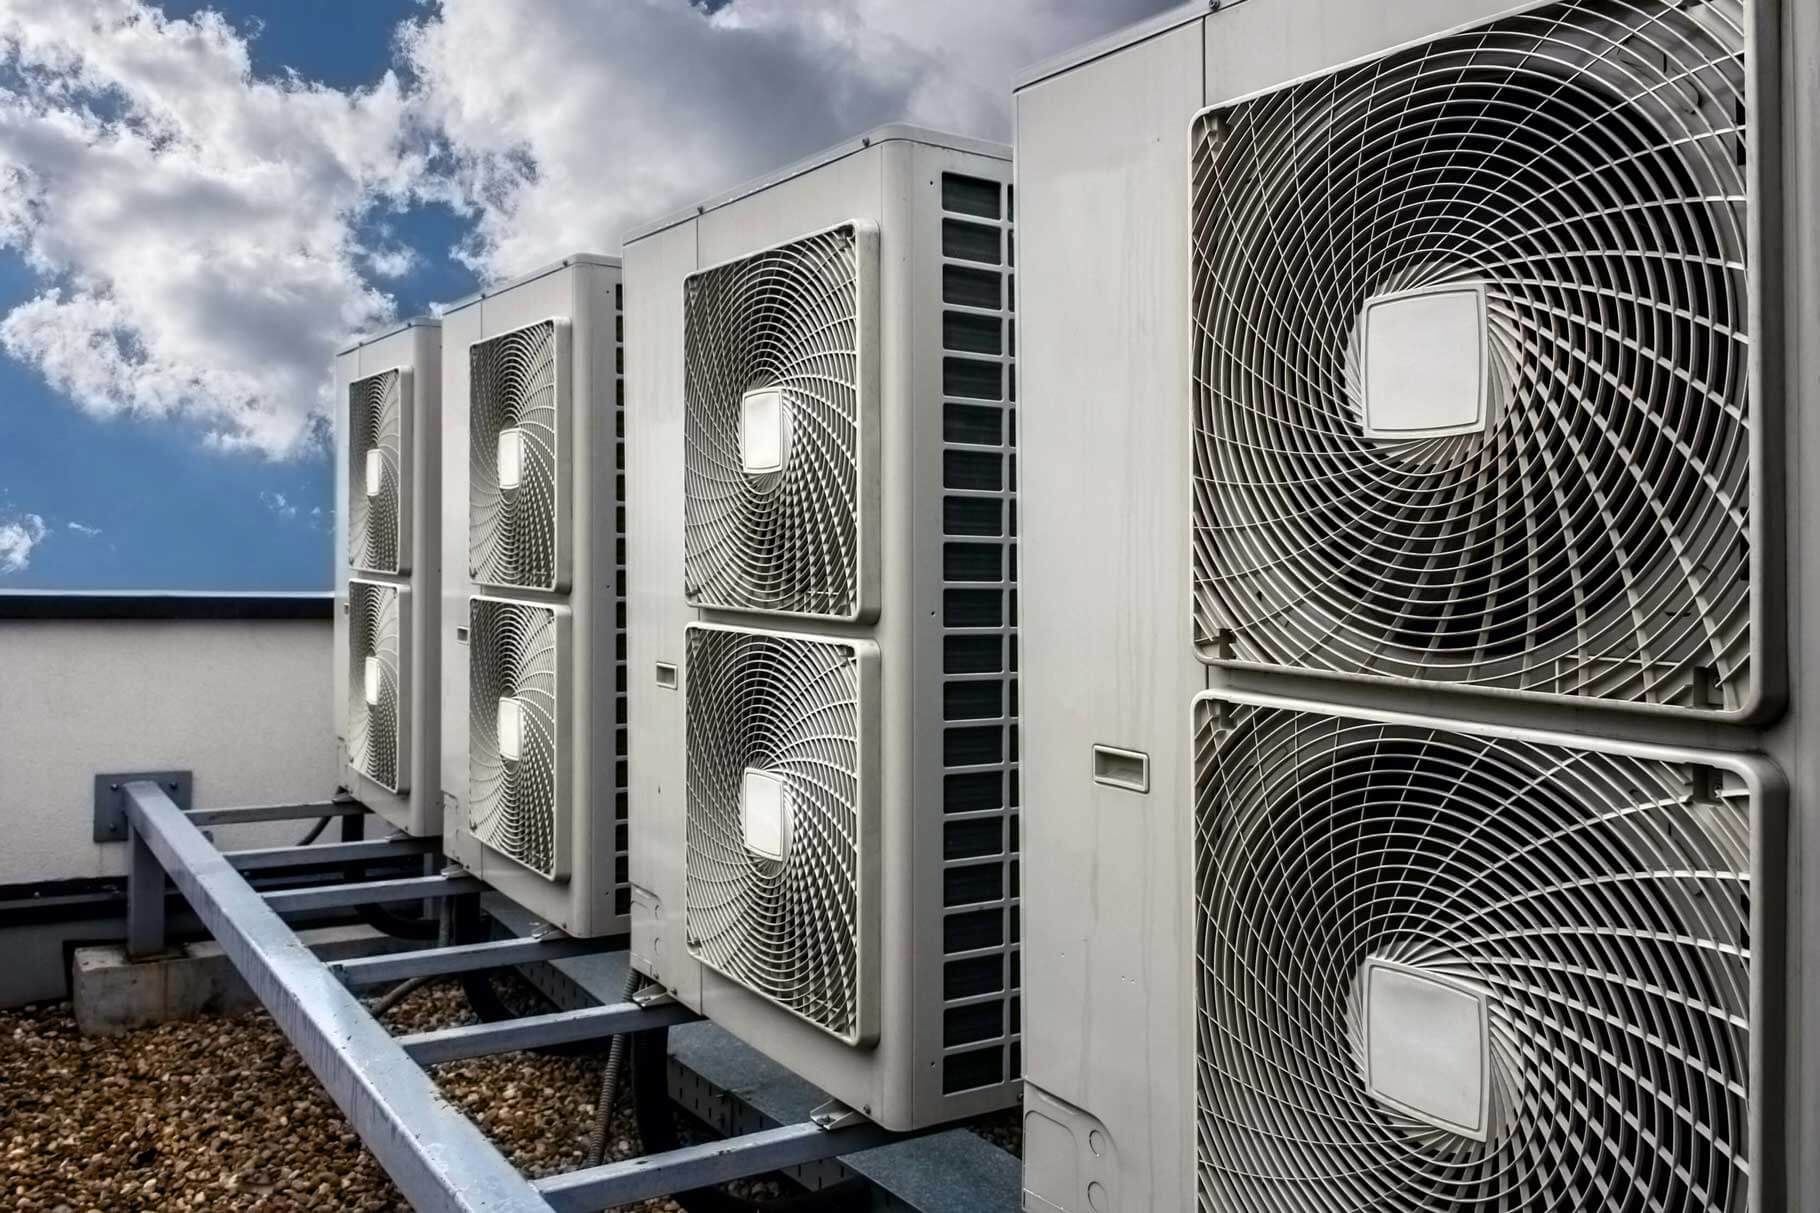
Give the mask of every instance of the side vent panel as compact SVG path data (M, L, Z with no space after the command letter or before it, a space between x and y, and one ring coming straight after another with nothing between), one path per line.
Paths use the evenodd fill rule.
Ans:
M411 538L412 448L411 371L395 369L352 382L348 388L347 545L349 566L358 571L397 575L408 574L411 567Z
M1018 930L1017 546L1015 352L1011 187L995 182L946 173L942 180L942 587L943 846L942 859L942 1090L945 1095L997 1084L1021 1074Z
M1556 3L1205 113L1192 135L1195 632L1203 659L1743 716L1760 706L1760 637L1753 635L1752 550L1758 539L1750 269L1751 193L1744 0L1574 0Z
M410 644L410 588L352 578L348 584L348 645L349 667L346 742L350 764L356 771L395 794L409 791L410 751L409 691L412 675Z
M877 1032L876 813L870 793L876 646L864 641L838 641L693 624L688 628L686 683L687 734L686 919L689 949L701 962L850 1045L870 1044Z
M470 601L470 709L468 831L481 843L549 879L567 879L570 861L569 675L571 616L565 607L478 597Z
M1778 1056L1769 1027L1781 998L1758 956L1775 957L1783 790L1768 769L1726 757L1582 748L1566 738L1483 736L1412 718L1349 718L1295 704L1206 696L1197 704L1194 827L1197 1167L1200 1209L1290 1209L1329 1213L1362 1209L1659 1210L1740 1213L1758 1208L1759 1127L1781 1125L1753 1058Z
M571 537L569 408L570 325L564 320L549 320L475 344L470 349L469 576L479 584L560 592L569 586Z
M855 620L874 607L867 599L872 520L864 506L873 470L867 444L876 442L873 351L867 348L877 285L877 234L869 225L853 223L690 276L685 283L685 593L691 605L786 615Z

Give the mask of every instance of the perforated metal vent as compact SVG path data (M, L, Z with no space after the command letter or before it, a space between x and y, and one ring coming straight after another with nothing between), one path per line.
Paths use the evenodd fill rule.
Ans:
M866 579L868 478L876 396L867 337L876 279L877 236L868 225L853 223L693 275L685 282L685 590L690 603L758 612L855 619L868 609Z
M395 574L410 571L410 538L408 522L410 495L410 372L395 369L355 381L348 388L347 547L349 565L356 570Z
M1194 511L1197 640L1205 658L1699 710L1750 711L1759 669L1751 630L1753 505L1744 0L1578 0L1553 4L1206 113L1193 135Z
M386 789L398 794L409 790L410 744L409 697L411 670L409 643L410 589L383 583L352 579L348 582L348 702L346 743L350 767Z
M481 584L552 590L566 590L569 579L569 324L552 319L472 345L470 352L470 500L469 573Z
M478 841L550 879L566 878L569 870L570 767L567 751L570 612L568 608L477 597L470 602L470 706L468 830Z
M1762 1125L1777 1125L1752 1058L1775 987L1754 957L1776 954L1781 789L1768 772L1715 757L1583 748L1564 739L1479 736L1413 718L1353 719L1294 705L1204 699L1198 704L1195 839L1197 1167L1200 1210L1361 1210L1658 1210L1664 1213L1746 1213Z
M873 645L696 625L689 627L686 670L687 734L686 914L689 949L700 961L851 1045L870 1041L876 1032L872 881L867 877L878 861L869 837L877 827L868 800L868 696L877 654Z

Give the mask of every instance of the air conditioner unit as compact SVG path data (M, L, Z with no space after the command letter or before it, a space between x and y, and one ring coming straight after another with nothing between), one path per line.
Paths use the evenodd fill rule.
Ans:
M335 362L337 516L335 714L342 781L346 788L394 827L413 834L432 835L440 831L438 640L440 373L441 331L436 320L415 320L342 350Z
M451 355L444 364L443 609L444 613L442 785L445 803L445 849L452 858L543 920L577 936L625 932L626 771L620 316L620 269L617 260L579 255L449 307L442 317Z
M1799 728L1811 705L1788 667L1817 648L1788 602L1785 545L1811 459L1782 423L1781 384L1813 381L1780 317L1820 287L1811 251L1790 255L1782 219L1816 191L1810 156L1820 80L1784 68L1820 49L1820 10L1768 0L1234 0L1185 6L1028 73L1015 90L1020 204L1025 596L1024 774L1026 987L1025 1203L1032 1209L1693 1208L1731 1213L1793 1206L1812 1146L1783 1112L1817 1093L1785 1063L1820 1019L1784 995L1783 855L1808 872L1814 848L1777 842L1778 767L1806 788ZM1488 844L1499 854L1479 876L1461 866Z
M860 1113L895 1129L926 1125L1005 1106L1016 1099L1019 1058L1016 547L1010 162L1006 148L895 126L845 144L632 237L625 250L628 283L641 304L629 317L631 506L628 538L633 772L633 963L687 1004Z

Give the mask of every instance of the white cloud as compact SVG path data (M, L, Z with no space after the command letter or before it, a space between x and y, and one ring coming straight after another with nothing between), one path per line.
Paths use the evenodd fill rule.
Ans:
M283 457L312 445L326 401L325 370L339 339L388 318L392 301L361 276L363 260L379 275L402 264L395 253L361 249L354 228L379 200L403 197L422 162L404 148L409 101L391 73L361 92L345 93L296 79L254 79L243 37L213 12L175 21L140 0L7 0L0 8L0 216L0 244L23 252L45 286L0 321L0 342L88 412L190 417L208 428L211 445Z
M47 530L43 517L27 512L0 523L0 574L21 572L28 567L34 550L46 537Z
M72 520L67 523L67 529L86 538L92 538L98 536L102 533L101 528L91 526Z
M547 0L533 7L490 0L441 0L403 29L399 45L412 85L390 72L362 90L341 91L293 77L255 78L244 35L212 11L172 20L149 0L0 0L0 248L20 251L41 278L36 294L0 319L0 344L88 412L191 419L204 427L208 447L282 457L320 449L330 402L327 369L338 341L390 319L394 304L382 287L419 267L417 257L384 222L390 209L429 199L451 203L474 224L461 257L490 277L509 275L579 248L612 250L627 227L884 121L910 120L1003 139L1008 133L1009 87L1018 67L1169 4L1162 0L740 0L707 11L684 0Z
M907 120L994 138L1009 137L1009 91L1019 68L1170 4L1165 0L736 0L711 15L680 0L548 0L531 9L490 0L443 0L439 10L408 28L402 44L423 89L419 104L450 141L452 196L478 216L468 258L493 277L515 273L581 248L611 252L627 228L880 123Z
M267 490L259 493L258 498L265 507L280 518L287 520L295 518L298 512L296 505L292 504L283 493Z

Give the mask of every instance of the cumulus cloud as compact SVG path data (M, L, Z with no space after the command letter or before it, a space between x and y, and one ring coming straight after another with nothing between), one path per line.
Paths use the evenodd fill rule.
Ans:
M186 419L202 424L208 447L280 457L322 450L330 402L327 369L338 342L393 317L387 286L420 267L419 257L384 221L389 212L425 201L450 204L472 227L457 255L486 277L508 276L576 249L612 250L627 227L885 121L906 120L1006 138L1010 84L1019 67L1165 6L1170 0L553 0L530 6L487 0L428 0L422 15L400 27L396 48L402 66L356 91L253 74L245 35L210 10L176 20L150 0L0 0L0 248L20 252L41 278L35 294L0 318L0 345L88 412Z
M43 517L27 512L0 522L0 574L17 573L28 568L34 549L46 538L47 530Z
M243 36L214 12L174 20L141 0L9 0L0 7L0 244L23 253L44 287L0 320L0 343L88 412L193 418L207 429L211 445L281 456L309 447L321 431L326 368L338 340L387 319L393 303L361 274L363 262L379 277L403 264L395 252L363 250L353 233L370 208L404 196L423 163L408 147L408 98L394 74L348 93L294 79L255 79Z
M579 249L612 250L626 228L884 122L905 120L993 138L1008 138L1010 86L1019 68L1167 6L1171 0L741 0L699 7L672 0L548 0L530 11L490 0L444 0L436 11L408 26L400 44L418 81L423 118L446 136L445 183L452 200L475 216L476 227L464 255L486 275L510 275Z
M92 538L98 536L102 533L101 528L91 526L72 520L67 523L67 529L86 538Z
M285 494L267 490L258 494L259 501L269 510L280 518L287 520L295 518L298 512L297 506L289 501Z

